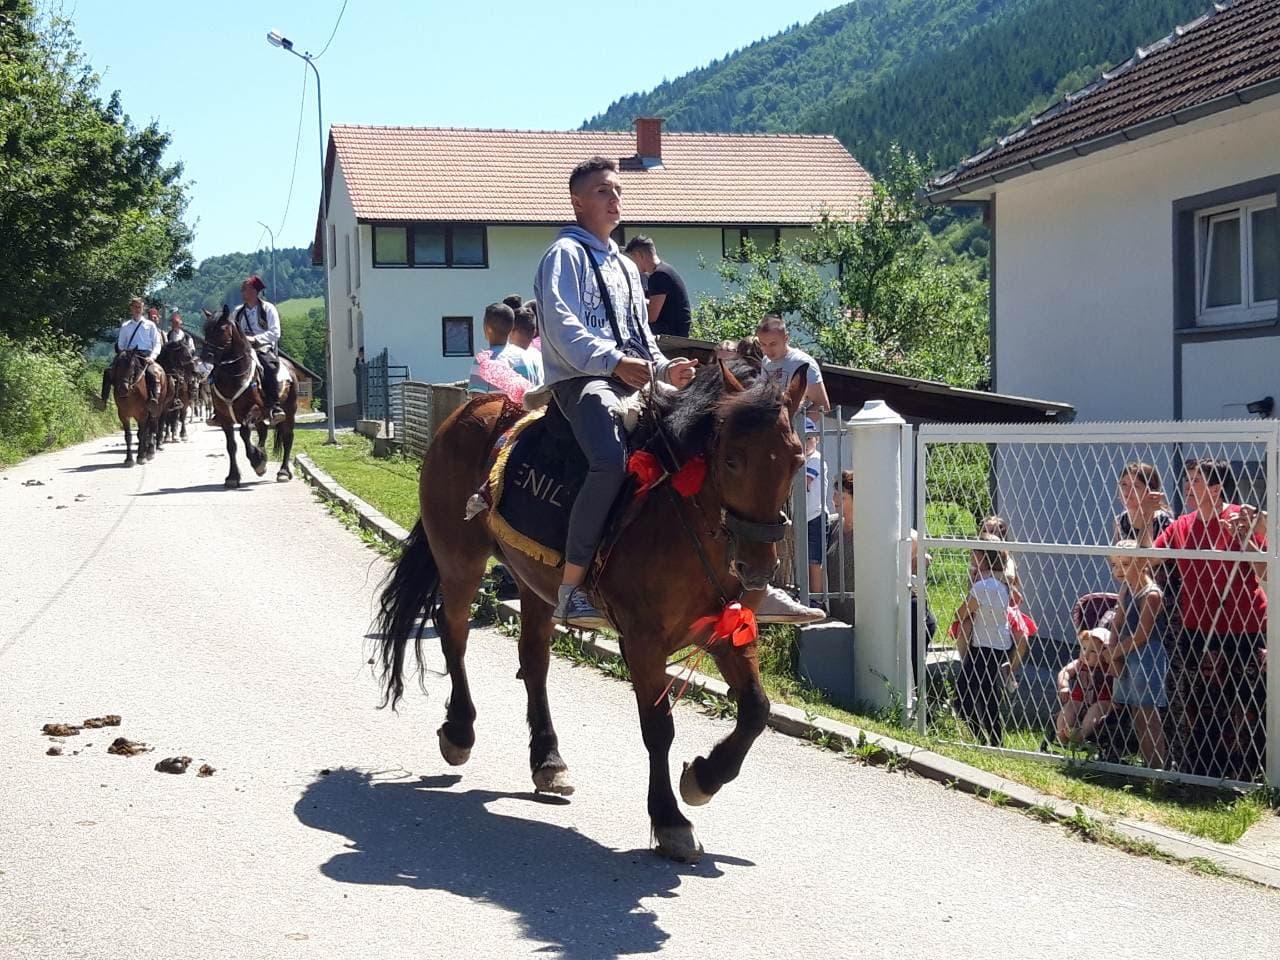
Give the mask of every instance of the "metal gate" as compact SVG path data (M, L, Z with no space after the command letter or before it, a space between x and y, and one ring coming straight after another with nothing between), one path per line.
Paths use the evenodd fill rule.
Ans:
M410 369L408 365L390 365L388 350L384 349L367 363L365 370L365 385L362 419L384 420L385 436L394 436L391 425L395 422L402 430L404 424L403 393L395 387L410 378Z

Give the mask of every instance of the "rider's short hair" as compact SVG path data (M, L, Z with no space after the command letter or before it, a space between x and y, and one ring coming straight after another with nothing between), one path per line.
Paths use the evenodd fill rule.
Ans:
M759 322L755 331L757 335L765 333L778 333L787 334L788 330L786 322L780 315L770 315L763 317Z
M135 296L130 299L129 305L131 306L135 304L145 306L145 302L143 298L139 296Z
M514 324L515 313L507 304L498 301L485 308L484 323L490 326L498 333L508 337Z
M518 311L523 307L524 303L522 295L513 293L502 298L502 303L511 308L513 312Z
M583 161L573 168L569 180L569 187L571 192L575 192L582 181L593 174L602 171L611 171L616 173L618 169L617 162L612 159L597 155Z
M651 257L657 257L657 251L656 245L652 239L646 235L640 234L632 238L625 246L624 252L629 254L641 249Z

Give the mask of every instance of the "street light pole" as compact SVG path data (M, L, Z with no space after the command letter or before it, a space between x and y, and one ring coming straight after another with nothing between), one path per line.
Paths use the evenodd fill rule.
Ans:
M271 264L272 296L273 300L279 297L277 285L274 233L268 225L261 221L257 221L259 225L263 226L269 235L271 243Z
M296 52L292 41L274 30L267 34L268 42L289 52L302 59L311 67L316 83L318 130L319 139L323 230L321 238L325 278L324 291L324 301L326 325L326 367L327 389L326 405L328 436L327 443L336 444L334 359L333 354L333 319L331 311L330 272L329 264L335 251L330 250L328 225L329 199L328 181L326 175L326 154L324 134L320 76L311 54Z

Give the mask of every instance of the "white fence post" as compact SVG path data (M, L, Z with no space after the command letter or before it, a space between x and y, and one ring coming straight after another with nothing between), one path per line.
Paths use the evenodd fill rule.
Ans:
M849 421L855 468L855 517L853 539L855 557L854 692L856 699L877 708L891 707L897 697L904 703L910 666L902 655L899 635L900 575L899 549L903 520L901 477L904 420L883 401L872 400Z

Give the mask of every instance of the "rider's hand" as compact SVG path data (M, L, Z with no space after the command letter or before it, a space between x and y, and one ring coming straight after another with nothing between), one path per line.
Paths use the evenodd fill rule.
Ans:
M678 388L686 386L692 381L699 363L698 359L689 359L681 357L673 359L667 369L667 377L669 382Z
M614 368L613 375L627 385L637 389L642 388L650 382L650 364L646 361L637 358L623 357Z

